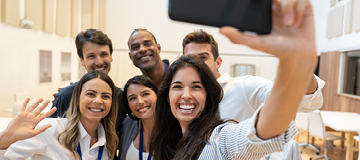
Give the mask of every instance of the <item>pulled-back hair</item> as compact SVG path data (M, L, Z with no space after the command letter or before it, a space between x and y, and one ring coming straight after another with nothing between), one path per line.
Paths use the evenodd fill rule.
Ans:
M221 87L206 64L196 56L188 55L190 56L182 56L177 60L171 64L159 89L155 112L155 124L150 142L150 154L157 160L166 160L173 159L177 160L182 159L197 159L201 153L205 145L207 144L213 130L217 125L224 123L224 121L220 119L219 104L222 98L223 92ZM183 136L179 121L174 116L171 111L170 105L168 100L169 96L169 89L173 78L177 71L186 67L190 67L196 70L206 91L206 103L204 110L192 121Z
M212 35L209 34L205 31L201 29L202 30L197 30L186 35L184 39L183 40L182 47L183 45L183 52L187 44L193 43L204 44L209 44L211 47L211 51L213 55L215 62L219 54L218 48L218 44L215 40Z
M130 118L135 120L139 120L139 118L135 117L132 113L131 109L130 109L128 101L127 94L128 89L131 84L139 84L147 87L152 89L156 94L158 93L158 89L156 85L149 77L142 75L138 75L131 78L126 82L126 83L123 89L122 97L123 101L123 106L124 106L127 113Z
M78 127L78 123L80 122L81 113L79 107L80 96L83 85L87 82L93 79L98 78L102 80L108 84L112 90L112 102L111 107L109 113L100 121L104 127L106 139L106 148L108 149L108 153L109 159L113 158L115 153L118 146L119 140L117 135L115 126L117 117L118 109L117 100L118 100L115 86L113 82L110 77L106 74L99 71L93 70L84 75L77 84L74 89L68 111L66 113L66 118L68 119L67 124L64 131L59 134L58 139L59 143L69 150L74 159L81 159L77 151L77 147L80 140L80 132Z
M110 55L112 55L113 50L112 43L109 37L101 31L96 29L88 29L84 32L80 32L77 36L75 40L77 51L79 58L83 59L83 47L86 42L90 42L95 43L99 45L108 45L110 50Z

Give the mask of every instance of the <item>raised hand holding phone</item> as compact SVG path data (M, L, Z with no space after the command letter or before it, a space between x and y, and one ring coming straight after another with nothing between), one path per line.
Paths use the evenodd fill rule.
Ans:
M230 39L233 43L246 45L254 49L262 51L276 56L279 60L279 64L272 92L261 110L257 124L257 133L260 138L265 139L273 137L284 132L293 118L295 117L296 111L302 98L306 92L309 84L313 83L313 73L317 60L317 54L315 40L314 18L311 3L307 0L272 0L273 12L272 11L273 24L273 29L269 35L247 35L233 27L224 27L219 31Z
M309 53L311 54L316 53L315 38L314 20L312 6L308 0L299 0L295 1L291 0L273 0L273 28L272 32L268 35L248 35L238 31L236 28L230 27L225 27L221 28L220 32L229 38L233 43L246 45L254 49L266 52L272 54L281 58L285 58L288 56L293 56L296 54L304 54Z

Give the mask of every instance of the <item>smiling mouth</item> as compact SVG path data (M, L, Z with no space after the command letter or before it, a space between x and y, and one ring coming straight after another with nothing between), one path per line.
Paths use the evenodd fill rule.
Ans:
M143 113L150 109L150 106L145 106L147 107L143 107L136 110L140 113Z
M100 65L96 65L92 66L92 69L98 71L105 71L106 70L108 65L104 64Z
M95 112L103 112L105 110L98 108L88 108L90 111Z
M192 103L190 104L181 104L179 105L179 109L183 111L189 112L195 109L196 107L196 105Z
M145 60L151 57L150 56L150 55L142 57L141 56L140 60Z
M101 68L98 68L94 70L100 71L105 70L105 67Z

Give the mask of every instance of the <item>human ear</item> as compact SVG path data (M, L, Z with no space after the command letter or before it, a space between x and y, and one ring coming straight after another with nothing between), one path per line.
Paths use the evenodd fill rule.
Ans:
M222 58L219 56L217 57L215 63L216 61L216 66L218 70L221 66L222 62Z

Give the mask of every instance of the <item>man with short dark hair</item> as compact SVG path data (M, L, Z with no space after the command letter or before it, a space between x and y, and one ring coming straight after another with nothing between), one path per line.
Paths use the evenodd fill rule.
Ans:
M219 107L221 118L228 119L234 119L240 122L249 118L254 114L257 109L261 107L270 94L274 83L262 77L250 76L250 75L239 77L230 77L230 75L226 73L221 75L218 70L223 62L218 51L218 45L213 36L202 30L200 30L189 33L183 40L183 54L186 55L192 54L197 56L202 59L211 70L223 89L224 95ZM299 108L298 111L309 112L321 108L323 103L323 99L321 89L325 85L324 81L314 75L307 90L307 95L305 95Z
M147 76L153 80L158 87L159 87L163 79L169 64L168 60L164 60L162 61L160 56L161 48L160 44L158 44L155 37L152 33L145 29L135 29L131 34L128 41L129 57L132 61L135 66L140 69L143 75Z
M102 71L104 73L108 74L111 68L111 62L113 61L112 54L113 50L112 43L109 37L100 30L93 29L89 29L84 32L80 32L77 36L75 40L77 51L80 61L81 65L84 66L87 71L98 70ZM63 117L69 107L73 91L77 83L77 81L69 86L63 88L56 94L54 102L52 107L57 107L57 110L53 115L49 116L53 118L58 117ZM119 105L117 123L117 130L120 131L121 127L121 123L125 117L126 113L122 104L122 100L121 95L122 93L121 88L117 88L117 94L119 101Z

